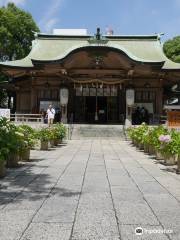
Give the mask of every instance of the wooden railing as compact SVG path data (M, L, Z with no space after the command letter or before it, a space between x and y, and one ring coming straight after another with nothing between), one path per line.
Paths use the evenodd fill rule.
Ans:
M44 121L44 119L42 115L40 114L18 114L14 113L16 114L10 114L12 115L10 117L11 121L18 122L28 122L43 123Z

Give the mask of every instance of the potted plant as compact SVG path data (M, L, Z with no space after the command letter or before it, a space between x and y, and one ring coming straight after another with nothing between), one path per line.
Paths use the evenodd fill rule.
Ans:
M51 138L49 128L43 128L39 130L37 134L39 141L40 139L41 144L40 149L43 150L48 150L48 143Z
M19 152L22 141L23 134L19 133L17 127L8 120L5 118L0 118L0 137L1 135L0 141L0 145L1 149L6 149L6 153L3 155L6 161L6 166L9 167L16 167L18 166L19 156Z
M62 141L66 136L67 129L66 128L64 125L65 124L60 123L56 123L58 124L55 124L54 129L54 142L56 146L62 142Z
M144 151L145 153L149 153L149 147L151 143L151 136L150 138L151 134L152 130L153 132L153 128L149 127L145 130L147 131L144 131L142 136L142 140L144 147Z
M173 165L177 163L178 158L180 150L180 134L174 131L172 131L168 133L170 134L165 135L161 135L159 136L159 140L161 143L161 151L165 160L166 164L169 165Z
M52 125L52 127L49 127L49 138L50 146L53 147L55 146L55 138L56 138L55 134L56 136L55 129Z
M36 137L35 130L31 127L27 125L21 125L18 129L22 134L23 132L24 137L21 148L21 152L20 153L21 160L25 161L29 161L30 159L30 151L34 146L36 142Z
M60 144L66 136L67 132L67 129L64 124L61 123L59 126L59 134Z
M128 135L130 138L134 146L138 147L139 142L138 135L138 127L132 127L128 128L127 132L128 130Z
M177 174L180 174L180 132L178 132L176 136L176 140L174 141L176 141L176 145L177 157Z
M8 128L6 127L7 123L6 119L0 118L0 178L4 177L6 173L6 161L9 151L9 149L7 147L7 140Z
M153 127L152 129L153 130L149 132L149 139L151 147L149 150L149 153L151 153L155 155L156 155L156 159L158 160L162 160L163 158L162 154L160 150L161 146L161 144L159 140L159 137L160 135L168 133L168 130L163 126L161 125L157 127Z
M14 168L14 167L18 167L19 165L20 158L20 154L22 150L22 146L24 145L24 134L21 132L17 130L19 129L15 126L13 126L8 137L9 137L9 145L8 143L9 150L9 154L7 160L7 167Z
M134 128L132 136L134 139L137 147L141 150L145 149L144 148L144 143L145 139L148 129L148 128L147 124L143 123L138 127Z
M0 178L3 178L6 174L6 162L7 156L9 152L10 151L6 148L1 148L0 151Z

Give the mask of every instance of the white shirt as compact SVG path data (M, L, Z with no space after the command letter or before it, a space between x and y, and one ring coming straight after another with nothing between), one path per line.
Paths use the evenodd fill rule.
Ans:
M47 110L48 119L54 119L55 113L55 109L52 108Z

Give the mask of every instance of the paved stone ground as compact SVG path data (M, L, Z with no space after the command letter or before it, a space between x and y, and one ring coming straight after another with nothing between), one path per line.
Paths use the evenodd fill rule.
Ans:
M172 168L169 169L159 164L154 160L140 152L138 152L126 142L122 140L108 139L92 139L90 140L73 140L62 146L47 152L43 151L32 151L32 162L25 164L20 168L9 171L7 177L1 181L0 204L0 240L7 240L115 240L119 239L126 240L142 239L149 240L165 240L169 239L180 240L180 177L174 173ZM163 229L172 230L173 234L148 234L146 230L161 230ZM134 232L136 227L141 227L145 230L143 236L136 236Z

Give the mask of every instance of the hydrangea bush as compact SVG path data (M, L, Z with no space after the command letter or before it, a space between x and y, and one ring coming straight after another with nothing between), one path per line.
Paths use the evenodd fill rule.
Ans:
M24 138L24 134L20 131L18 127L5 118L0 118L0 160L6 160L7 156L12 153L17 153L22 149Z
M36 143L37 140L40 140L42 142L48 142L53 139L57 139L62 140L66 135L66 127L62 124L56 124L53 126L49 128L49 127L42 128L38 130L34 130L34 129L27 125L21 125L17 126L8 120L8 119L0 117L0 177L4 176L2 169L6 166L10 167L14 167L18 166L18 161L21 159L29 160L30 153L30 149L32 149ZM26 159L25 157L26 154Z
M180 159L180 132L178 132L174 130L169 130L165 127L161 125L157 127L150 127L143 123L143 124L137 127L132 127L128 129L128 134L130 138L134 143L135 140L135 142L147 145L152 146L158 151L159 151L163 154L170 155L174 156L175 155L179 157Z

